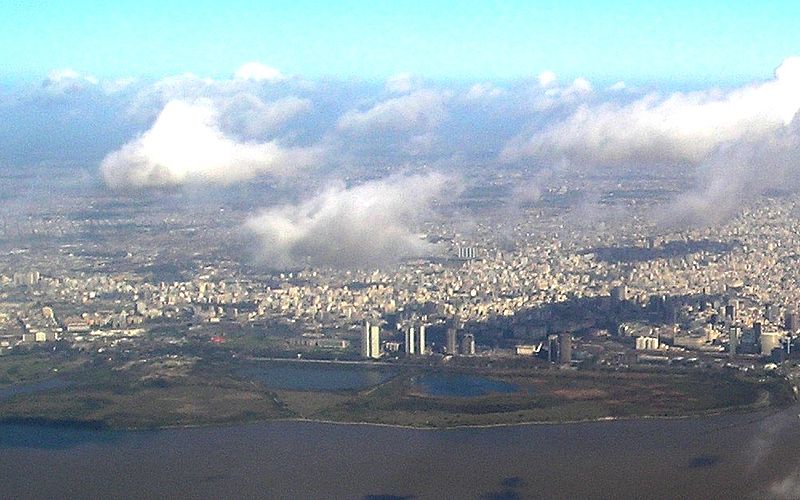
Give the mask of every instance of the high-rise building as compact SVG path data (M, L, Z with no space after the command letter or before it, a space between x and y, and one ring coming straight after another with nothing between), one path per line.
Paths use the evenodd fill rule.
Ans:
M759 322L754 322L753 325L753 339L754 343L758 344L760 341L761 336L763 332L763 327L761 323Z
M559 352L559 362L562 364L569 364L571 360L572 337L570 333L562 333L558 336Z
M368 358L377 359L381 356L380 347L380 326L373 324L366 320L362 333L361 346L361 357Z
M728 321L735 322L737 319L737 305L736 301L733 301L725 306L725 316Z
M371 325L369 337L370 337L370 350L369 357L374 359L378 359L381 355L380 348L380 329L379 325Z
M571 362L572 339L571 334L566 332L559 334L552 334L548 336L548 361L553 363L568 364Z
M415 354L415 349L416 345L415 338L415 331L414 326L407 326L405 333L405 351L407 355L411 355Z
M738 348L740 336L740 327L736 326L732 326L729 331L729 355L732 357L736 355ZM755 330L755 323L754 325L754 332ZM760 323L759 328L760 330Z
M792 310L790 310L785 313L784 323L785 329L791 334L795 334L800 327L800 315Z
M361 357L367 358L370 357L370 325L369 321L366 321L362 331L361 348Z
M426 354L426 349L425 345L426 339L426 328L424 324L420 324L417 326L410 325L406 328L405 335L405 351L407 355L422 355Z
M446 349L447 353L453 355L457 354L456 346L457 344L457 331L455 327L448 327L446 334Z
M466 334L462 337L461 346L461 354L466 355L474 355L476 351L475 344L474 335L470 334Z
M558 355L559 348L558 335L552 334L548 336L548 361L553 363L557 362L559 358Z

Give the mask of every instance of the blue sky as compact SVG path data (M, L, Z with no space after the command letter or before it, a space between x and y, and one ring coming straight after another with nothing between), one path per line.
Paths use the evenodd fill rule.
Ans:
M230 75L241 63L257 59L286 73L313 77L380 79L405 70L435 80L500 80L529 77L549 68L565 78L584 76L594 81L660 82L669 85L716 82L722 85L767 78L784 57L798 52L797 28L800 24L800 2L757 2L689 1L657 2L610 1L502 1L341 1L247 2L235 0L216 2L195 0L116 2L78 1L4 3L0 20L0 81L38 81L55 68L70 68L102 78L137 77L155 78L189 71L204 76Z

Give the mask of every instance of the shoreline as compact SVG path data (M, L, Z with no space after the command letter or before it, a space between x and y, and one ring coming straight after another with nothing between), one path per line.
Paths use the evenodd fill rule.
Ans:
M683 415L641 415L613 417L613 416L573 420L555 421L502 422L486 424L470 424L443 426L421 426L363 421L350 421L306 418L302 417L246 420L226 422L215 422L179 425L115 427L100 421L56 420L39 417L23 418L18 417L0 418L0 425L23 425L95 431L120 432L140 432L170 430L231 427L275 423L300 423L351 426L369 426L424 431L447 431L514 427L571 425L582 424L594 424L640 420L645 421L672 420L681 420L720 417L726 415L740 415L764 412L766 417L796 406L800 412L800 403L796 402L786 407L767 406L761 407L736 407Z

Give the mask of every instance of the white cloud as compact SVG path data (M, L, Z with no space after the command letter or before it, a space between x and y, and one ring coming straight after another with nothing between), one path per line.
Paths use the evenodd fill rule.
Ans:
M274 133L288 121L295 117L312 109L312 105L309 99L290 96L267 102L250 93L241 93L235 95L224 102L220 120L227 128L235 130L247 138L258 138Z
M609 90L614 91L619 91L626 90L627 86L625 82L623 81L618 81L608 87Z
M699 169L697 187L678 196L662 215L663 222L668 225L702 225L724 221L737 214L745 204L772 189L800 191L800 121L796 120L792 124L764 137L746 138L719 148Z
M99 80L91 75L84 75L70 68L58 69L50 71L47 77L41 86L49 92L57 94L84 90L98 85Z
M490 83L476 83L470 87L464 96L468 100L473 101L488 98L494 98L502 95L506 92L501 88L497 87Z
M245 180L261 174L289 175L318 161L320 151L313 149L291 149L283 147L276 141L263 142L241 142L223 133L219 128L217 112L209 100L199 100L192 103L176 100L166 105L150 129L118 150L107 155L101 165L101 173L106 183L113 188L159 186L206 182L227 183Z
M332 186L320 194L295 205L291 204L268 209L247 221L244 227L256 238L258 259L267 266L278 268L308 264L327 267L353 267L368 268L396 262L407 257L431 255L437 248L413 233L413 224L428 212L434 199L444 192L448 180L440 174L410 176L396 176L348 188L340 184Z
M410 94L392 98L379 103L366 111L350 110L339 119L337 126L340 130L361 132L393 130L398 131L428 130L442 121L446 115L445 104L448 98L448 94L431 90L420 90Z
M107 94L111 94L123 91L129 88L137 83L137 79L132 77L128 77L107 81L103 81L101 85L103 89Z
M501 156L506 162L529 158L550 162L566 160L583 164L697 164L719 145L740 139L767 134L789 123L800 106L800 57L785 59L772 80L726 92L710 91L672 94L665 98L655 95L649 95L627 104L612 102L580 106L571 116L532 135L517 137L507 144ZM592 86L579 78L570 86L573 92L590 92Z
M385 88L388 92L398 94L405 94L410 92L419 88L420 83L411 73L399 73L388 78L385 85Z
M160 112L168 102L175 100L189 101L201 98L210 98L221 93L218 88L221 83L209 78L202 78L192 73L185 73L178 75L174 75L163 78L156 82L140 87L128 106L128 113L132 118L150 120Z
M540 73L537 78L538 82L541 87L548 87L555 83L557 79L556 74L551 71L547 70Z
M51 70L48 75L47 81L54 84L76 81L83 81L95 85L98 83L97 78L89 75L83 75L72 69L68 68L64 69Z
M587 80L583 78L577 78L573 81L572 86L567 89L567 92L584 93L591 93L593 90L591 83Z
M258 62L248 62L238 68L234 75L235 79L262 82L277 82L285 79L285 76L278 70Z

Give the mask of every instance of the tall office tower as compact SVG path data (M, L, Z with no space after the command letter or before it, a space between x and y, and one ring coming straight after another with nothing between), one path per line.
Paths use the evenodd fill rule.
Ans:
M475 342L473 334L465 334L462 339L461 344L461 354L466 355L474 355L476 351L475 348Z
M790 310L785 313L785 318L784 320L785 324L785 328L791 335L795 334L800 326L800 315L792 310Z
M558 353L559 350L558 335L552 334L548 336L548 361L553 363L557 362L559 358Z
M361 348L361 356L365 358L370 357L370 351L371 353L370 344L370 325L369 321L366 321L362 331Z
M418 331L418 347L417 352L421 355L426 355L426 349L425 345L426 339L426 328L424 324L420 324Z
M405 351L407 355L411 355L415 354L415 330L413 326L407 326L405 333Z
M559 362L562 364L569 364L571 361L571 348L572 338L570 333L562 333L558 336L559 356Z
M456 346L457 344L457 330L453 327L448 327L446 334L446 349L447 353L453 355L457 354Z
M732 301L732 302L725 306L725 316L729 321L735 322L737 318L737 305L736 301Z
M371 325L369 334L370 348L369 357L374 359L378 359L381 355L380 348L380 325Z
M729 330L729 354L732 358L736 355L739 343L740 335L740 327L736 326L732 326ZM760 323L758 327L760 331ZM754 332L755 330L755 324L754 325Z
M760 343L761 336L763 332L763 327L761 323L759 322L754 322L753 325L753 337L754 341L756 344Z

